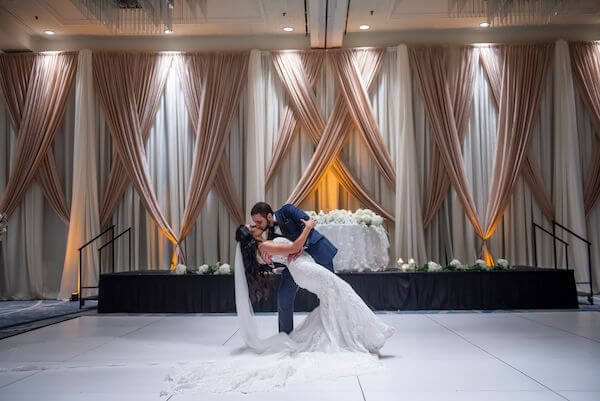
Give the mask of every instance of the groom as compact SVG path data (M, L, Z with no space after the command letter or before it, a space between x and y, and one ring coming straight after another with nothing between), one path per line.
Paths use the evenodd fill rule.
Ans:
M255 225L262 230L268 230L268 241L280 235L292 241L299 237L303 230L302 220L310 220L309 216L304 212L291 204L287 204L274 212L269 204L261 201L252 207L251 217ZM287 267L283 271L278 293L279 331L289 334L293 329L293 314L295 297L299 287L293 279ZM310 233L303 249L314 258L315 262L334 272L333 259L337 252L337 248L326 238L314 229ZM270 255L263 254L261 258L268 264L272 263ZM294 260L302 251L289 257Z

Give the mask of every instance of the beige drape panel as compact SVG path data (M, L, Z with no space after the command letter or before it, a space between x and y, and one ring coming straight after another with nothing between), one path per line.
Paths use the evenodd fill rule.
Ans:
M456 122L450 89L446 57L446 53L442 48L429 47L410 49L411 66L419 79L434 142L452 185L459 198L467 216L478 236L484 237L483 229L479 221L476 208L466 176L462 156L460 139ZM472 60L467 50L463 54L467 62Z
M68 224L69 212L51 151L52 142L65 110L66 101L73 83L77 64L77 54L42 54L33 56L9 55L0 55L0 81L10 118L17 134L16 155L0 206L0 211L10 215L17 207L33 179L37 177L49 201L63 221ZM30 70L30 77L26 72Z
M376 202L353 176L348 168L338 156L347 138L348 132L352 126L352 121L348 115L347 107L341 96L337 97L332 111L326 124L320 113L308 77L303 68L301 57L296 53L274 53L273 58L274 65L288 94L292 109L308 132L310 137L317 146L314 154L299 183L289 197L288 202L298 204L312 191L330 166L343 187L360 202L375 210L387 219L393 222L394 218L392 214L385 210ZM381 66L383 54L381 50L354 52L352 62L358 64L358 68L363 71L364 85L368 88L372 85Z
M314 88L322 67L325 51L310 51L299 53L273 53L273 61L288 97L288 102L284 107L283 116L278 130L276 142L273 148L273 154L266 173L265 182L265 188L269 188L273 177L291 144L297 131L298 120L295 115L305 111L298 105L306 105L312 109L309 99L314 98ZM308 127L311 123L310 118L306 118L304 125ZM290 76L282 76L285 72L289 72ZM281 66L288 65L289 70ZM307 128L311 136L315 135ZM308 81L308 86L304 84Z
M448 72L449 90L453 108L453 114L461 145L464 141L473 101L473 92L478 54L477 50L465 47L458 48L445 48L439 50L445 52ZM427 182L426 201L423 214L423 220L424 228L428 226L446 198L450 188L450 180L446 172L437 147L433 141L431 150L430 171Z
M151 111L156 109L153 105L158 102L164 85L162 75L158 73L167 55L132 53L123 54L95 53L93 57L93 71L95 87L104 111L107 124L111 135L113 146L116 151L115 165L117 160L139 195L147 211L165 236L174 244L178 242L175 234L161 211L153 190L145 154L143 132L152 123L147 120L152 118Z
M16 55L4 55L0 57L0 86L6 106L10 120L16 134L18 135L23 116L22 112L24 107L33 66L37 55L28 54L24 55L18 54ZM43 190L46 197L55 211L65 224L68 224L70 211L68 207L57 171L53 153L49 150L40 167L37 178Z
M224 156L231 121L238 104L240 95L246 78L249 54L245 53L226 54L218 53L214 54L191 54L182 56L182 84L189 113L194 123L196 142L191 177L188 188L186 206L180 232L180 239L184 238L193 227L218 173L222 175L218 181L232 180L223 175L225 165ZM230 186L229 193L220 189L220 193L225 199L226 203L233 201L237 204L238 200L234 201ZM242 221L244 214L240 211L240 215L236 217ZM223 187L220 182L216 189Z
M494 102L498 108L500 103L502 89L503 57L503 47L487 47L480 49L480 59L486 73ZM548 193L545 189L541 175L535 163L526 155L521 172L544 216L550 221L554 220L554 207Z
M592 159L586 171L584 183L584 207L586 216L588 216L600 198L600 47L598 43L571 43L570 48L572 66L582 99L588 110L591 116L595 131L596 137Z
M193 133L197 136L200 131L199 125L204 115L212 118L203 129L226 131L224 135L228 134L231 121L238 102L240 89L236 87L228 88L226 96L215 98L206 98L202 97L208 89L214 89L213 87L207 88L209 68L209 62L205 57L223 57L223 55L204 55L202 60L192 61L189 56L183 56L179 58L178 71L184 92L186 106L191 117ZM221 158L217 172L217 177L214 181L214 186L235 220L241 225L244 221L244 213L241 203L241 198L233 185L234 181L230 170L228 158L225 153ZM221 116L210 110L202 109L203 102L220 102L213 105L216 110L224 110ZM227 96L236 96L232 104L223 102L233 99ZM210 103L206 103L204 107L209 108ZM229 91L238 91L237 95ZM196 73L204 75L196 77ZM213 96L217 93L209 92ZM220 117L229 120L221 120ZM223 135L222 131L217 135ZM194 66L198 67L195 71Z
M131 69L131 89L136 100L136 112L138 117L141 132L142 144L145 145L148 139L166 82L168 72L174 56L166 54L127 54L107 53L98 55L94 54L94 62L102 60L108 63L110 59L125 58L127 62L127 68ZM113 160L100 212L100 224L104 225L108 223L131 181L117 150L113 146Z
M485 239L489 238L494 232L511 197L513 188L526 156L535 120L545 85L545 77L549 63L553 44L541 45L508 45L505 51L502 84L498 121L498 141L489 200L486 215L486 230Z
M331 64L338 78L343 99L345 100L347 109L355 125L372 155L382 175L388 182L392 188L395 187L396 175L394 165L383 141L369 98L367 88L363 84L359 68L354 61L354 57L355 51L345 49L344 50L331 52L330 55ZM384 51L380 50L376 57L380 58L379 63L383 62Z

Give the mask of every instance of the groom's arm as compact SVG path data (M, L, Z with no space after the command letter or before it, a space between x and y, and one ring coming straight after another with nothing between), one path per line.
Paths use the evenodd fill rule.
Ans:
M302 226L303 224L302 220L310 220L310 217L302 210L295 206L290 204L285 204L282 208L288 215L288 217L294 220L298 225ZM300 249L299 251L288 256L288 261L292 261L299 257L302 253L304 249Z
M295 206L290 204L285 204L282 208L285 213L299 225L302 226L303 224L302 220L310 220L310 217L302 210Z

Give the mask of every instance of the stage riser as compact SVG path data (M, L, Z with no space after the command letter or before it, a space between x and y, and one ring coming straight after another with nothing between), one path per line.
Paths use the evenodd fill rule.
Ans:
M351 285L370 307L376 310L436 310L485 309L558 309L578 307L575 281L573 271L524 268L520 270L484 272L394 273L345 273L338 274ZM154 271L140 274L102 274L100 280L98 312L103 313L223 313L235 312L234 283L232 276L173 275ZM301 289L296 299L295 311L310 311L318 304L317 297ZM255 312L277 312L276 291L279 282L278 277L272 282L273 292L270 298L255 305Z

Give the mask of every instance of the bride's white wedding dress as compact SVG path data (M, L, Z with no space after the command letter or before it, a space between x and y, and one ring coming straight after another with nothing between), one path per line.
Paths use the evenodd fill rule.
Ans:
M305 252L295 260L288 263L286 256L274 256L273 261L286 264L293 278L299 286L317 295L320 303L290 335L280 333L265 339L259 339L250 302L239 248L236 257L235 277L236 285L236 303L242 337L248 348L253 351L221 360L191 364L168 376L172 389L164 395L185 389L194 389L205 392L238 391L242 392L265 391L291 383L367 373L380 369L381 365L376 354L395 330L380 320L344 280L317 263ZM290 242L284 238L275 238L275 242Z

